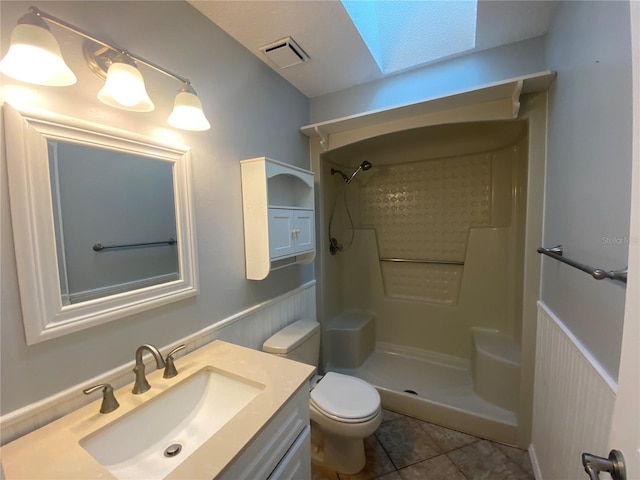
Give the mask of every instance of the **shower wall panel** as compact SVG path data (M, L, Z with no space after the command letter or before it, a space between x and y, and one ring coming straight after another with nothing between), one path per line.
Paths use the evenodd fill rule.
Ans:
M373 168L357 176L346 190L355 229L355 239L351 248L334 256L326 254L326 289L334 294L327 296L325 318L329 320L344 310L366 310L376 316L376 341L381 345L447 358L471 359L473 327L498 331L521 342L523 249L528 146L526 124L517 121L479 124L447 125L370 139L326 154L323 164L324 220L326 227L333 202L343 183L338 175L331 175L330 168L337 168L349 175L363 161L371 161ZM348 244L352 230L339 195L331 232L343 244ZM458 262L462 265L380 261L389 258Z
M520 293L514 289L521 271L516 233L524 227L517 213L516 200L522 191L518 174L525 159L517 145L491 152L375 166L369 176L363 175L350 186L356 232L354 247L340 259L343 264L343 308L370 310L376 314L377 342L449 356L471 358L471 330L476 327L498 331L510 335L519 330L520 314L515 307L520 303L511 297ZM397 258L465 262L461 265L385 262L381 258Z
M360 190L360 227L376 229L380 258L394 258L418 260L464 262L470 228L490 225L491 209L491 155L483 154L450 159L442 159L386 166L369 181L364 181ZM457 265L387 262L381 264L386 295L390 297L420 300L448 305L457 305L463 269Z
M381 268L385 294L390 298L425 301L432 303L447 305L457 305L464 267L457 265L438 265L407 263L381 262Z

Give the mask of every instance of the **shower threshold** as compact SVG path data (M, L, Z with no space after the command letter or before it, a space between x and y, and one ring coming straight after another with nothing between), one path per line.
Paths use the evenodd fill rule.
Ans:
M375 386L381 395L383 407L406 415L495 441L515 445L517 440L517 421L515 413L489 403L475 394L469 362L462 361L449 363L434 359L427 355L412 355L381 349L378 345L361 366L350 369L328 367L329 370L358 377Z

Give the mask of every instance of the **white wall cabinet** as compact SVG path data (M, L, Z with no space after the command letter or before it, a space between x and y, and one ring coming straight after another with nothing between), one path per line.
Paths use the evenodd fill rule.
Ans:
M310 263L315 256L314 176L312 172L264 157L260 157L241 161L245 248L246 274L248 279L259 280L266 278L271 270L298 263Z

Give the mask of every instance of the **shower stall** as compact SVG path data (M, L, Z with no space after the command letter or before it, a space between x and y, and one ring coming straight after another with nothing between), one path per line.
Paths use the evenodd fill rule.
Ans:
M356 375L377 387L386 408L482 437L516 445L521 388L521 358L523 331L523 291L528 173L529 131L527 120L501 120L429 126L375 136L321 153L319 165L321 212L319 270L321 293L318 309L324 325L323 363L325 370Z

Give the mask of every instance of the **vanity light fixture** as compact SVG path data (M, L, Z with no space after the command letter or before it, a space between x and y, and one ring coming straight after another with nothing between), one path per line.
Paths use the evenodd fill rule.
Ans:
M98 94L98 99L105 104L129 111L148 112L155 108L146 91L142 75L136 64L142 64L177 80L183 85L175 99L174 109L167 122L174 127L185 130L200 131L209 129L210 125L203 112L201 104L189 80L116 45L97 38L89 33L31 5L27 14L20 18L17 26L12 32L10 49L0 63L0 72L15 79L29 83L48 86L66 86L76 83L76 77L63 60L59 45L49 30L46 20L87 39L84 46L84 55L91 70L105 80L105 84Z
M46 23L39 15L31 11L18 19L18 24L11 33L10 47L5 57L0 62L0 72L15 79L28 83L47 86L68 86L76 83L77 79L62 57L59 45Z
M131 58L124 54L119 54L113 61L109 67L107 72L104 86L98 93L97 98L102 102L108 105L130 111L147 112L151 111L155 108L153 103L147 93L142 75Z
M185 84L180 90L176 96L174 104L174 108L168 119L169 124L177 128L187 128L188 130L201 131L208 130L210 125L203 112L201 103L195 91L191 85Z

